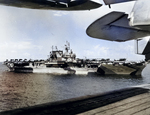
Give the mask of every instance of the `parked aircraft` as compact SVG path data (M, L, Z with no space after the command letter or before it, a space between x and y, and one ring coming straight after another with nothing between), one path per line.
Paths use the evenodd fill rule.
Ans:
M87 28L86 33L91 37L107 40L113 41L117 41L121 42L130 40L135 39L136 39L137 47L137 53L139 53L138 50L142 50L140 53L140 54L145 55L145 61L150 60L150 40L143 44L142 39L138 39L148 36L150 36L150 7L149 9L150 0L103 0L105 4L111 6L109 5L117 3L126 2L135 1L135 3L131 13L130 14L126 14L123 12L112 12L100 18L94 22ZM142 48L142 49L140 48L141 46Z
M24 8L39 9L45 9L60 10L70 10L68 11L73 10L88 10L100 7L101 5L102 7L102 5L93 1L89 0L0 0L0 4L8 6L11 6Z

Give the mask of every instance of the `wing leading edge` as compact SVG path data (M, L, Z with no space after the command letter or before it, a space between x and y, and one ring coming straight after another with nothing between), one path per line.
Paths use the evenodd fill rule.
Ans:
M139 28L135 27L131 27L129 24L128 15L122 12L112 12L102 17L94 22L87 28L86 33L91 37L97 38L100 39L108 40L113 41L117 41L121 42L125 41L139 38L144 37L150 35L150 31L143 30Z

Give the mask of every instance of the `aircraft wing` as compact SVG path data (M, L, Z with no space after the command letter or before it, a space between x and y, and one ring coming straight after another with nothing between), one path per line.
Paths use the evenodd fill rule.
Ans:
M119 3L125 2L136 1L134 0L103 0L106 5L114 4Z
M131 27L129 24L128 15L122 12L112 12L102 17L94 22L87 28L86 33L91 37L97 38L100 39L108 40L113 41L117 41L121 42L125 41L139 38L144 37L150 35L150 31L136 27Z
M70 10L68 11L73 10L88 10L100 7L103 5L90 0L73 0L75 1L67 0L0 0L0 4L2 5L11 6L24 8L39 9L44 9L49 10L47 9L58 10Z

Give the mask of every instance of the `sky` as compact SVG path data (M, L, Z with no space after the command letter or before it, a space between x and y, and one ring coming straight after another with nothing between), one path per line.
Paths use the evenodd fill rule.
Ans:
M110 10L101 0L92 0L103 4L103 6L99 8L91 10L83 11L66 11L44 10L30 9L20 8L5 6L0 5L0 61L4 61L7 59L47 59L50 51L52 50L52 46L56 46L60 50L64 50L64 46L66 41L70 42L70 46L71 48L78 58L109 58L112 60L114 59L127 58L127 60L144 60L144 56L142 55L135 54L135 41L133 40L125 42L115 42L97 39L89 37L86 33L86 30L89 25L97 19L108 13L112 11L122 11L128 13L131 11L134 4L134 2L124 3L112 5Z

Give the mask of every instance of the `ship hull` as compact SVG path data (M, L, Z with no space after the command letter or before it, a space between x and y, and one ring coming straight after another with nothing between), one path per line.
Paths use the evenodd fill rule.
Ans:
M32 66L31 64L28 66L23 66L25 67L20 66L14 67L6 66L8 67L10 71L20 73L46 73L51 74L64 75L68 74L85 75L92 74L109 75L141 75L143 68L144 70L145 64L140 65L136 65L132 64L133 65L125 64L127 65L121 64L122 65L117 64L119 65L107 64L102 64L98 67L94 68L90 67L91 68L85 67L67 67L63 68L59 67L48 67L44 64L42 64L39 66Z
M51 67L53 68L40 67L36 67L38 68L33 68L33 73L44 73L53 74L60 75L71 74L75 74L75 72L74 71L70 69L69 71L69 69L59 68Z
M113 75L111 74L115 75L113 74L120 75L141 75L142 71L145 67L144 63L143 65L122 65L124 64L120 65L115 65L101 64L99 68L98 69L98 73L102 74L103 75Z
M37 67L18 67L10 68L8 69L12 72L21 73L45 73L49 74L64 75L70 74L83 75L88 75L90 73L97 73L97 68L79 68L75 67L61 68L51 67L49 68L45 66L39 66Z

